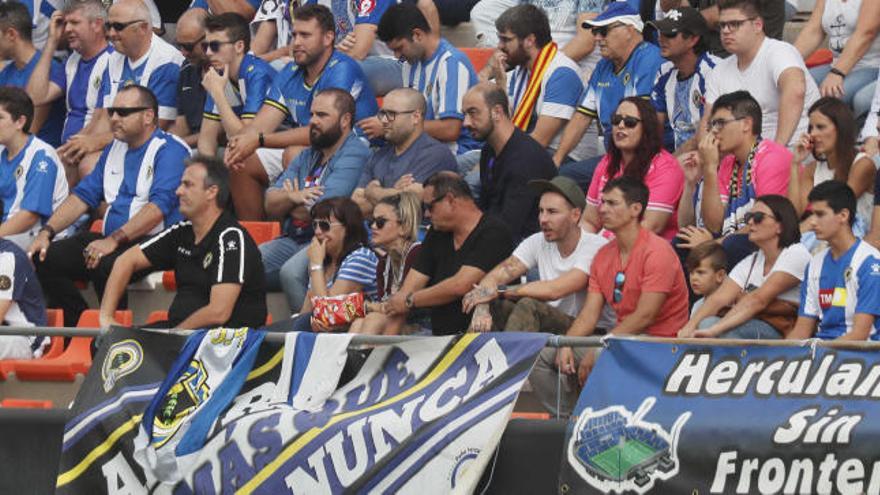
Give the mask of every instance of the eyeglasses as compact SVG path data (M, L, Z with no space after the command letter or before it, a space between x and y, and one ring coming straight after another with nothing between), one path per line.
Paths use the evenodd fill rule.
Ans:
M754 21L757 17L752 17L748 18L739 20L721 21L717 22L718 26L719 32L727 31L734 32L738 31L746 22Z
M771 218L776 219L773 215L763 212L758 211L756 212L749 212L744 215L744 219L745 223L749 223L751 221L756 225L762 223L765 218Z
M720 131L728 124L735 121L742 120L743 116L738 118L724 119L714 119L709 121L707 127L707 131Z
M105 22L104 26L106 31L114 30L120 32L124 30L128 27L135 24L149 22L145 20L132 20L134 21L122 22Z
M408 114L414 113L417 110L395 111L382 109L378 111L377 115L376 115L379 120L385 120L389 122L394 122L399 115Z
M440 196L434 199L428 203L423 203L423 211L428 211L428 212L432 211L435 205L445 199L445 195Z
M591 31L594 36L599 36L606 37L608 33L615 28L620 27L624 25L623 23L614 23L609 25L603 26L596 26L591 28Z
M190 43L181 42L177 42L176 45L181 51L191 52L196 48L205 37L204 34L194 42Z
M626 277L624 271L620 271L616 273L614 280L613 301L615 304L621 302L623 294L622 292Z
M111 118L116 114L123 118L142 111L149 109L151 107L107 107L106 110Z
M236 43L232 41L224 41L215 40L211 41L204 41L200 43L201 47L206 53L209 49L213 52L218 52L223 45Z
M614 114L611 118L611 122L614 127L619 126L622 121L625 127L631 129L636 127L641 121L641 119L634 117L630 116L626 116L618 114Z
M330 230L332 226L343 225L339 222L333 222L326 220L317 220L312 222L312 226L314 231L319 231L326 232Z

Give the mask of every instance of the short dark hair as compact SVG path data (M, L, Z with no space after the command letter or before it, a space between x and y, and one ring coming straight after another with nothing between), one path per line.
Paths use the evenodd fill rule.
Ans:
M849 214L848 220L850 227L854 224L857 205L857 199L853 191L845 182L834 180L830 180L821 183L813 188L808 195L808 201L812 203L824 200L835 213L839 213L844 209L848 210Z
M432 187L435 191L434 197L439 198L449 194L456 198L463 198L473 201L474 199L472 192L466 181L459 174L449 171L442 171L434 174L424 183L423 188Z
M778 241L778 247L784 248L799 242L801 238L799 217L791 201L785 196L773 194L756 197L755 202L760 202L766 205L771 211L776 219L782 226Z
M490 110L495 106L500 106L505 116L510 117L509 108L509 101L507 93L500 87L496 85L481 85L478 90L487 106Z
M360 207L350 197L335 197L320 201L311 208L310 212L312 220L329 219L331 215L344 225L345 233L343 241L342 253L336 264L340 264L352 252L368 243L368 235ZM328 253L323 262L325 266L329 264L331 259Z
M749 17L759 17L763 18L758 0L718 0L718 6L719 12L725 10L732 9L736 9L740 10Z
M298 20L310 20L315 19L324 32L333 32L335 37L335 21L332 12L326 6L318 4L303 5L295 9L292 14L292 18Z
M229 179L229 173L228 169L222 161L215 157L201 154L197 154L185 160L186 167L197 165L201 165L205 169L206 173L204 180L204 187L218 186L218 193L216 197L216 204L221 210L226 208L230 198Z
M498 32L510 31L520 39L524 39L531 34L535 36L535 42L538 47L542 47L552 41L551 31L548 18L545 12L539 7L529 4L522 4L507 9L495 22L495 26Z
M701 55L709 50L709 43L707 35L704 35L693 33L683 30L682 33L683 37L688 38L695 37L699 38L698 42L694 45L693 50L696 55Z
M0 86L0 107L10 114L13 120L17 120L24 115L26 119L22 132L29 133L34 117L34 106L32 100L25 91L17 87L9 86Z
M148 88L142 85L132 84L133 85L123 86L117 93L117 94L128 91L136 91L138 94L138 105L151 109L153 112L157 122L159 117L158 110L158 102L153 92Z
M19 36L27 41L32 41L32 16L24 4L17 1L0 3L0 29L5 30L9 28L13 28L18 32Z
M250 28L247 20L239 14L231 12L221 14L209 15L205 18L204 23L205 30L208 32L226 31L229 37L229 42L233 42L244 41L244 51L247 52L250 48Z
M334 108L340 113L340 118L346 113L350 115L350 128L354 125L356 110L356 104L352 95L348 92L338 88L326 88L317 93L320 95L325 95L332 96L334 101Z
M635 203L640 204L642 208L639 217L639 221L644 217L648 202L649 194L649 190L643 181L629 176L620 176L607 182L601 192L606 193L616 189L620 190L627 205L631 205Z
M752 131L754 135L760 136L762 129L762 110L757 100L747 91L743 90L732 92L720 96L712 106L712 115L718 110L723 108L729 110L735 118L745 118L747 117L752 119Z
M709 260L710 266L715 272L726 268L727 264L727 259L725 251L721 245L713 240L709 240L702 243L692 248L687 256L685 264L688 272L692 272L697 269L704 259Z
M377 35L381 41L386 43L396 39L403 38L408 40L412 40L412 31L417 28L426 33L430 33L431 29L426 18L415 4L408 3L399 3L389 7L382 16L377 27Z

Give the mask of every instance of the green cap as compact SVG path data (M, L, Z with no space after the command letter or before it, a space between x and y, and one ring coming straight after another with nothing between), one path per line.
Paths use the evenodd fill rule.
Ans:
M548 191L552 191L562 195L573 206L582 210L586 208L586 199L585 195L578 185L570 178L562 176L557 176L550 180L534 180L527 182L530 188L540 194Z

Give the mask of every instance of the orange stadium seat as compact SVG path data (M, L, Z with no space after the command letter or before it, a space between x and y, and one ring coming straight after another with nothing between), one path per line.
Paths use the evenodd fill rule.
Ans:
M89 230L94 233L101 233L103 229L103 220L101 219L97 219L92 222L92 223Z
M50 358L59 356L63 352L64 344L64 337L58 336L53 336L49 346L43 354L42 358ZM59 309L47 309L48 327L59 328L64 327L63 310Z
M51 400L41 400L23 399L7 398L0 401L0 407L7 408L20 408L43 409L53 409L53 404Z
M146 325L161 321L164 321L168 319L168 311L162 310L156 310L151 312L148 316L146 321Z
M492 48L486 48L465 47L460 49L470 60L475 70L478 72L483 69L486 65L493 52Z
M833 55L832 50L825 48L814 51L805 61L806 68L812 68L818 66L825 65L831 63L833 59Z

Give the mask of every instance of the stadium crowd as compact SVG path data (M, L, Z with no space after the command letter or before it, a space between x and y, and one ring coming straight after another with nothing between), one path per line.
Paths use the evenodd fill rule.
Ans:
M782 0L547 1L543 0L300 2L277 0L195 0L177 21L173 44L162 37L154 3L141 0L69 0L62 5L8 0L0 9L0 191L0 315L7 326L45 326L47 307L64 309L65 326L74 326L87 305L76 282L91 281L99 297L102 327L114 323L115 310L125 307L128 283L160 270L173 270L178 288L163 327L265 326L267 291L284 291L296 331L451 335L469 331L540 331L572 336L608 334L723 338L880 340L880 186L878 146L880 101L880 3L876 0L819 0L793 45L780 39L790 6ZM556 409L557 372L567 375L561 408L570 410L596 357L596 350L548 347L541 355L531 381L549 409ZM469 18L480 43L496 48L483 68L441 36L440 24ZM48 339L0 336L0 358L39 358ZM280 221L283 235L258 246L241 221ZM833 58L808 69L806 61L826 40Z

